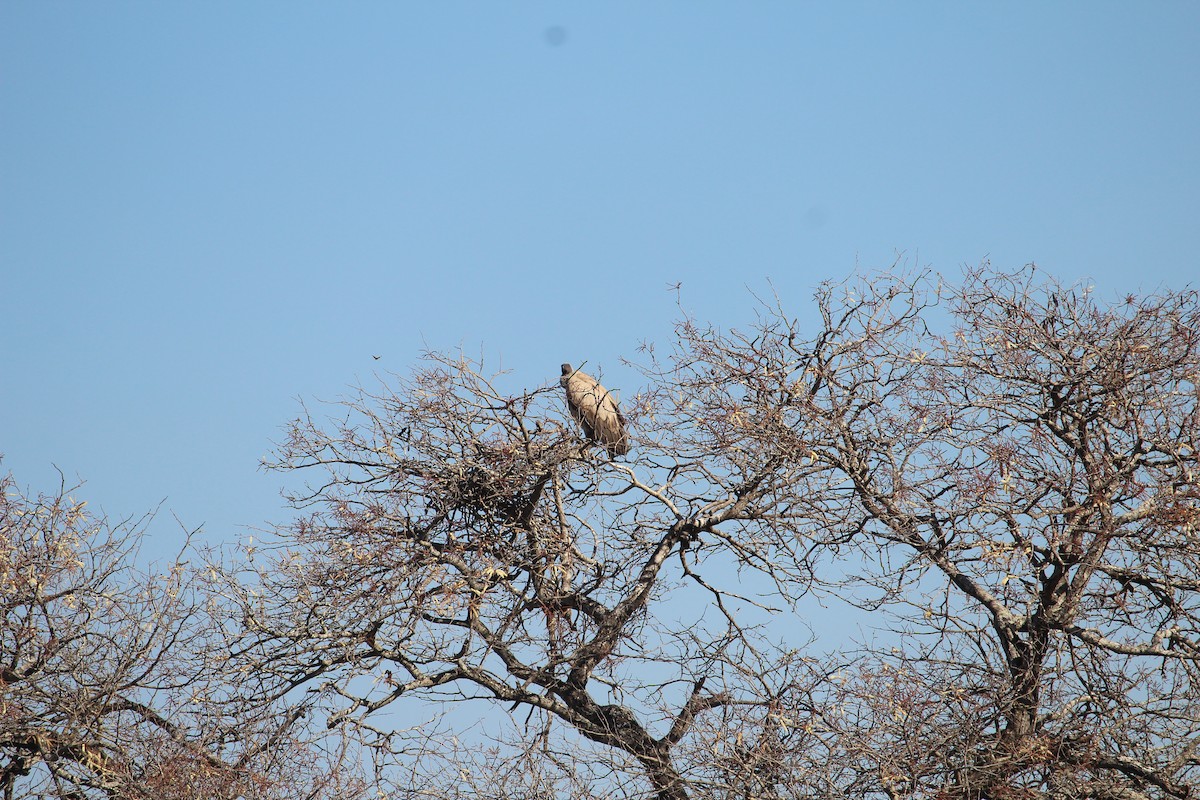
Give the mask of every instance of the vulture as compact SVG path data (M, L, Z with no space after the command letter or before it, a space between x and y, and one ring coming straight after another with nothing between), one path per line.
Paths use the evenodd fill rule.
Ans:
M570 363L563 363L560 384L565 388L568 407L572 416L582 427L586 436L591 440L604 446L612 458L626 454L630 447L624 419L620 412L615 399L594 377L573 368Z

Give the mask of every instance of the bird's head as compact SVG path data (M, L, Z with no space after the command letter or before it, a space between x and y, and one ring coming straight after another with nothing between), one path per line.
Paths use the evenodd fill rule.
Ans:
M571 375L574 371L570 363L562 363L561 368L563 376L567 376Z

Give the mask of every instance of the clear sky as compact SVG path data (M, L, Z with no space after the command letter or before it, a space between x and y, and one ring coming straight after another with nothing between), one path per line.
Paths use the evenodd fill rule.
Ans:
M588 361L625 393L637 390L637 374L619 364L644 340L669 342L679 281L685 309L725 328L745 324L769 278L793 314L805 315L815 283L897 260L951 273L987 258L1001 268L1033 262L1066 281L1092 277L1101 293L1178 288L1196 279L1200 232L1200 3L411 2L367 3L237 2L60 3L7 0L0 4L0 448L20 484L51 489L54 465L89 484L82 494L114 516L139 514L165 501L154 532L163 548L179 539L171 513L215 542L243 538L251 527L288 518L276 493L282 479L257 467L301 399L334 399L388 371L404 373L424 349L464 349L512 371L516 387L555 382L560 361Z

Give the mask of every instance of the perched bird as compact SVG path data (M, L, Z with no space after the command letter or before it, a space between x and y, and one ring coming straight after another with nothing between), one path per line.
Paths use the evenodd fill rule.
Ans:
M615 399L596 379L587 374L572 368L571 364L563 363L560 383L566 391L567 404L572 416L582 427L586 436L593 441L605 446L610 456L614 458L629 451L629 441L624 419L620 412Z

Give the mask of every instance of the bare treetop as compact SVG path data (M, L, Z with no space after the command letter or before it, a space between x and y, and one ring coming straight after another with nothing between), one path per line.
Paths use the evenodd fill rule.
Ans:
M220 599L200 593L196 574L182 557L149 574L138 569L132 561L150 518L113 523L92 513L65 488L49 496L20 492L10 477L0 478L0 790L5 798L172 800L323 798L357 798L354 763L330 757L304 735L300 712L270 701L247 705L228 701L243 675L226 671L223 637L213 628L211 612Z
M640 365L647 384L626 409L639 446L619 463L581 449L552 389L513 390L469 361L434 355L402 386L358 397L333 424L304 416L292 426L276 465L314 478L295 499L306 515L281 533L276 558L256 566L256 594L241 593L234 663L257 674L268 697L306 691L325 722L366 744L394 791L420 784L426 797L495 797L499 773L507 796L710 798L1186 798L1199 780L1200 551L1196 480L1200 307L1192 291L1103 303L1089 289L1060 286L1032 269L1003 274L984 267L955 283L887 274L819 289L814 310L797 317L767 305L751 329L725 331L683 319L672 355ZM506 728L488 747L451 746L394 723L396 710L421 699L493 707ZM887 644L774 639L758 627L809 594L888 633ZM587 421L586 435L625 452Z

